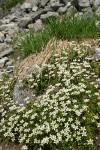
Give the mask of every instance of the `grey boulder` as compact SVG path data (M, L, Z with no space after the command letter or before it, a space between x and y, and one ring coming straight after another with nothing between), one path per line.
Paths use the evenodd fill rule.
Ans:
M67 10L67 11L66 15L70 17L71 16L75 14L76 12L77 14L77 10L74 6L70 6Z
M20 11L21 4L19 2L16 6L11 8L11 14L17 12L15 11Z
M29 28L34 30L35 32L42 29L43 28L43 24L41 19L40 19L36 20L37 21L33 24L29 24L28 27Z
M6 30L6 31L10 29L15 29L17 26L18 25L14 23L10 23L8 24L2 24L0 27L0 31Z
M3 23L2 20L0 20L0 27Z
M27 97L31 98L32 96L31 92L26 89L25 88L21 80L19 80L16 84L14 88L13 95L13 99L15 103L17 102L18 103L26 105L24 104L26 104L25 99L29 98Z
M93 5L95 0L90 0L90 5L94 6Z
M43 28L43 24L41 19L38 19L33 25L33 29L36 31L41 30Z
M10 43L11 41L12 40L10 35L8 34L6 34L5 42Z
M100 54L100 48L95 48L95 52L98 54Z
M100 6L99 6L95 13L96 13L97 16L100 16Z
M38 8L37 6L33 6L32 9L33 12L35 12L39 9Z
M5 37L3 33L1 31L0 33L0 43L4 42Z
M68 7L66 6L64 7L60 7L57 12L61 14L62 14L66 12Z
M41 5L44 6L50 1L48 0L41 0Z
M31 14L32 21L35 23L36 20L40 19L40 16L43 14L47 13L49 11L53 11L52 8L46 7L48 8L41 9Z
M56 2L55 3L51 3L51 8L55 11L57 11L60 7L64 6L64 4Z
M12 65L14 62L13 58L12 60L10 60L6 62L6 66L12 66Z
M78 3L79 7L84 8L85 7L89 7L90 5L90 4L89 0L78 0Z
M30 17L24 17L21 19L20 20L18 24L19 27L22 28L27 28L30 23L32 22L32 18Z
M34 6L39 5L41 1L42 0L27 0L24 2L30 3Z
M93 4L94 8L98 9L97 8L100 6L100 0L95 0Z
M100 48L96 47L98 48L95 48L95 54L93 56L94 61L95 60L99 60L100 58Z
M6 71L8 73L12 73L14 70L15 66L7 66Z
M4 50L0 53L0 58L1 58L8 55L13 52L13 49L12 48L8 48Z
M23 3L23 5L21 6L21 10L23 10L32 9L32 5L33 4L27 2Z
M55 12L47 12L47 14L40 15L42 16L40 17L43 21L44 20L51 17L58 17L59 15L59 13Z
M67 4L70 0L60 0L61 3Z
M100 21L96 21L96 23L95 23L98 28L100 28Z
M0 68L2 69L7 61L9 60L7 59L9 58L5 57L1 59L0 60Z

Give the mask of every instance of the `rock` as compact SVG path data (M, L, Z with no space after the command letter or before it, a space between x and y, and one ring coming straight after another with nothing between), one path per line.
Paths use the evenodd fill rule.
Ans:
M38 6L41 1L42 0L27 0L24 2L30 3L34 6Z
M100 78L96 79L96 81L99 85L100 83Z
M13 52L13 49L11 48L7 48L7 49L1 52L0 54L0 58L1 58L8 55Z
M0 8L0 20L3 16L3 8Z
M25 88L21 80L19 80L16 84L14 88L13 97L14 102L16 102L21 103L25 105L25 100L27 97L31 97L31 92L30 92L27 90Z
M13 29L9 28L8 32L6 33L9 33L10 37L13 38L14 33L18 32L19 28L17 27L16 27Z
M10 22L10 20L8 18L3 20L3 24L9 24Z
M67 4L69 1L70 0L60 0L61 3Z
M35 12L39 9L38 8L37 6L33 6L32 11Z
M8 60L10 61L6 62L6 66L12 66L12 65L14 62L14 60Z
M3 68L8 59L9 58L5 57L1 59L0 60L0 68Z
M83 14L84 12L84 16L86 16L88 18L92 18L93 16L93 12L91 7L87 7L83 9L82 10Z
M92 59L97 61L100 60L100 55L96 54L94 54L92 58Z
M96 13L97 16L100 16L100 6L99 6L95 13Z
M0 20L0 27L3 23L2 20Z
M5 37L3 33L1 31L0 33L0 43L4 42Z
M77 17L81 19L82 15L83 17L83 12L77 12L76 14L75 12L75 17Z
M91 7L85 7L87 8L83 8L82 11L83 12L92 12L93 14L93 11Z
M34 28L33 25L35 24L31 23L33 24L29 24L28 27L29 29L33 29Z
M60 0L50 0L50 4L56 3L60 3Z
M10 35L6 34L5 42L10 43L12 39L11 39Z
M93 6L95 0L90 0L90 5Z
M14 70L15 66L7 66L6 71L8 73L12 73Z
M56 2L55 3L51 3L51 8L55 11L57 11L60 7L64 6L64 4Z
M66 6L67 6L67 8L71 7L72 3L71 5L71 2L68 2Z
M65 7L60 7L57 12L61 14L65 13L66 12L68 7L67 8L67 4Z
M24 17L21 19L20 20L18 24L19 27L22 28L27 28L30 23L32 22L32 18L30 17Z
M77 0L70 0L72 6L76 7L78 10L79 5L78 7L78 2L80 1Z
M94 61L95 60L99 60L100 58L100 48L95 48L95 54L93 56Z
M41 5L44 6L48 3L49 0L41 0Z
M2 150L2 146L0 146L0 150Z
M41 30L43 28L43 24L41 19L38 19L33 25L33 29L36 31Z
M13 12L13 16L14 16L18 17L16 19L24 17L22 15L22 11L21 10L17 10L17 12L16 10L14 14Z
M10 47L9 46L7 43L0 43L0 53L6 49Z
M97 9L100 5L100 0L95 0L93 4L94 8Z
M15 7L12 7L10 12L12 13L10 14L17 12L18 11L19 13L21 5L19 2Z
M36 19L37 20L41 18L39 17L43 14L47 13L49 11L53 11L52 8L48 8L50 7L42 9L41 9L36 12L32 13L31 18L32 16L32 20L34 23Z
M78 4L80 8L89 7L90 5L90 4L89 0L78 0Z
M100 54L100 48L95 48L95 52L98 54Z
M100 28L100 21L96 21L96 23L95 23L98 28Z
M27 11L25 10L29 9L32 9L32 4L27 2L25 2L25 4L24 2L22 6L21 4L21 10Z
M9 22L16 22L17 21L18 17L14 15L10 15Z
M17 26L18 25L14 23L10 23L8 24L4 24L0 26L0 31L2 31L6 30L6 31L11 28L11 29L15 29Z
M51 17L58 17L59 15L59 13L55 12L48 12L47 14L41 15L40 19L41 18L43 20L44 20Z
M35 32L42 29L43 28L43 24L41 19L38 19L34 24L30 24L29 23L28 28L33 29L34 29Z
M73 6L72 6L68 8L67 11L66 15L69 16L71 16L75 14L76 12L77 14L77 9Z

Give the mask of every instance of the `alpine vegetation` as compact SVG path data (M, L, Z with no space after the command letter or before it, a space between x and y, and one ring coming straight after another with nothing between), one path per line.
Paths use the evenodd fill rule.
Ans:
M23 57L26 57L32 53L39 52L45 47L50 40L50 39L55 38L64 40L68 39L69 40L81 40L87 38L85 39L94 38L99 38L100 36L100 28L96 26L95 21L96 23L96 19L95 15L92 19L82 15L83 16L77 17L73 15L70 19L70 17L66 17L65 15L62 16L57 18L53 18L47 19L45 21L45 27L41 30L37 31L39 32L34 32L33 28L32 30L31 28L27 33L25 32L21 32L16 39L14 45L16 42L16 49L20 52Z
M90 61L90 57L83 51L74 50L70 52L63 50L61 54L57 54L53 55L49 63L44 65L44 68L42 72L36 76L35 74L28 76L23 82L25 87L33 90L33 95L34 99L29 100L29 96L25 99L26 105L22 104L14 103L12 96L8 98L7 94L4 102L1 102L0 109L1 118L0 123L0 140L6 140L22 144L22 150L68 150L82 150L99 149L97 145L95 145L96 136L96 132L100 129L100 97L99 92L97 88L98 86L96 82L97 76L94 71L94 70L91 66ZM5 91L5 88L1 86L0 90L4 95ZM6 90L9 89L10 85L6 83ZM3 96L1 93L1 98Z

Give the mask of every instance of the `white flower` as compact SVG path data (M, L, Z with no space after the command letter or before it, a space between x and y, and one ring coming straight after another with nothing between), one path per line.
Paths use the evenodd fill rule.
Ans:
M70 118L67 120L71 123L73 120L74 119Z
M89 99L85 99L84 102L89 102Z
M87 136L87 135L85 131L84 130L81 134L83 135L81 136Z
M98 119L100 118L96 115L95 114L94 119Z
M41 139L41 145L48 144L49 140L49 138L47 136L45 139L44 137L42 141Z
M100 123L98 123L97 126L100 127Z
M28 150L28 148L25 144L24 147L23 145L21 149L24 150Z
M80 116L81 114L82 113L78 110L75 111L75 112L77 116Z
M90 139L88 141L87 139L88 145L93 145L93 141L94 140Z
M76 137L77 141L80 141L82 139L80 138L82 137L78 136Z

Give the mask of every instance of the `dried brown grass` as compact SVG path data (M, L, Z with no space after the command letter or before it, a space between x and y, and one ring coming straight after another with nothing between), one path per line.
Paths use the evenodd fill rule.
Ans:
M32 54L23 60L18 64L18 75L19 79L22 79L27 77L27 75L29 75L33 72L35 71L35 73L37 72L41 72L42 69L44 64L47 63L53 53L60 53L63 49L67 49L65 50L70 51L74 49L81 49L88 50L92 49L92 50L97 46L99 46L100 40L100 39L91 39L80 41L70 41L66 40L62 41L63 40L56 40L55 38L51 40L50 40L43 50L40 53L36 54Z

